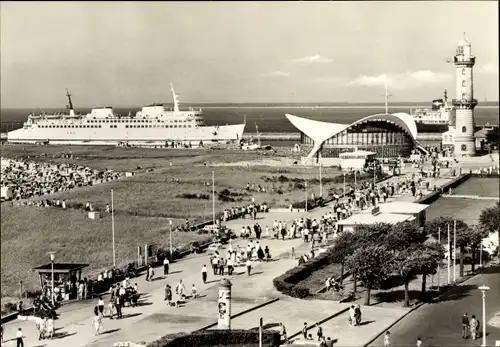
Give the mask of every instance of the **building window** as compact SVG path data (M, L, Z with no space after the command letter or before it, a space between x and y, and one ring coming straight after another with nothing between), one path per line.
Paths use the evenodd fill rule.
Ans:
M462 146L461 144L461 149L462 151L466 151L467 149L467 145L463 144Z
M462 70L462 75L465 75L466 74L466 70L464 67Z
M462 82L462 87L466 87L466 82L464 79Z
M466 93L463 93L462 95L462 99L466 99Z
M467 130L465 126L463 126L462 129L462 133L466 133Z

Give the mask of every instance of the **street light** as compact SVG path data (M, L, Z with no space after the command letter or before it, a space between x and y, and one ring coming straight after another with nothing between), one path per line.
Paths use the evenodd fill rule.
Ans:
M51 262L51 301L53 306L55 305L54 292L54 266L55 252L51 251L53 252L49 252L49 254Z
M307 190L307 182L306 180L304 184L305 188L305 212L309 211L308 210L307 201L308 201Z
M486 341L486 292L490 289L488 286L484 285L477 288L482 291L482 306L483 310L482 311L483 329L482 338L483 336L482 347L486 347L487 346Z
M344 171L343 176L343 195L344 199L346 195L346 180L345 182L346 177L346 173Z
M170 259L168 260L172 261L173 260L172 253L172 220L169 220L169 235L170 251Z

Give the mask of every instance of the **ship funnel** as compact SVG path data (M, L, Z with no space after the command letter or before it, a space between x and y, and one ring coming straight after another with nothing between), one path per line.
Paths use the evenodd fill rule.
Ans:
M74 108L72 102L71 95L66 87L66 95L68 98L68 103L67 107L69 111L69 115L73 116L75 115Z
M170 84L171 88L171 91L173 96L174 106L174 110L175 112L179 112L180 111L179 106L179 99L177 94L175 93L174 88L172 83Z

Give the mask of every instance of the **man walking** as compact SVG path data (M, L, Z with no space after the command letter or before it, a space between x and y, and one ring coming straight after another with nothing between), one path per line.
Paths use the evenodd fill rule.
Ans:
M207 274L208 270L206 266L207 265L203 265L202 270L202 278L204 285L206 282L207 278Z
M122 300L120 296L118 295L119 296L115 296L115 306L117 314L117 319L121 319L122 317Z
M164 273L164 275L167 275L169 272L169 261L167 257L165 257L163 261Z
M468 337L469 323L469 319L467 315L467 313L464 313L463 317L462 315L462 337L463 339L467 339Z
M247 273L249 277L251 275L252 263L250 259L249 258L246 262Z
M16 334L17 346L18 347L24 347L23 337L23 333L21 328L18 328L18 330Z

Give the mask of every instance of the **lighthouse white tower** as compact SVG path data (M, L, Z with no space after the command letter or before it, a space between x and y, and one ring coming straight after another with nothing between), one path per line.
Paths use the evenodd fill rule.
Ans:
M456 111L454 145L454 152L456 157L471 156L475 154L474 123L474 109L478 102L473 97L473 67L475 63L475 58L471 53L471 45L464 34L464 39L458 43L456 54L454 58L454 64L456 68L456 99L453 104Z

